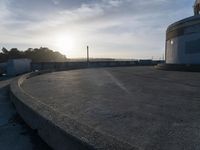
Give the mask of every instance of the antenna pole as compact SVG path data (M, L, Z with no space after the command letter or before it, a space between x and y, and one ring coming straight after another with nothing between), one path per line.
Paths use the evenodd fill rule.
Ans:
M89 66L89 46L87 46L87 62Z

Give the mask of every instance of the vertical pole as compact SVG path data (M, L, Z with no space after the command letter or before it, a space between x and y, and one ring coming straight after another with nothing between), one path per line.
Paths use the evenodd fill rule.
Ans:
M89 46L87 46L87 63L89 66Z

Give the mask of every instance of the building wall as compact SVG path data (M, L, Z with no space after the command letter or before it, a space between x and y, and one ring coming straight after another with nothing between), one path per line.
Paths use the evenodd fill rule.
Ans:
M166 63L169 64L200 64L200 33L198 34L189 35L173 38L171 39L166 42L167 46L166 53Z
M31 60L27 59L12 59L7 62L6 72L8 76L13 76L25 73L31 71Z
M194 25L193 20L189 20L187 21L182 24L169 27L173 29L172 30L168 29L167 33L166 48L166 63L169 64L200 64L200 23L196 22ZM193 18L195 17L190 17Z

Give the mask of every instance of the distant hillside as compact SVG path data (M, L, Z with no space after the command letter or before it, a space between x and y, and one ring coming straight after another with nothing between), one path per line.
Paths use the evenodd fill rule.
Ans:
M66 56L60 53L61 52L54 51L46 47L41 47L39 48L30 48L24 51L21 51L16 48L13 48L9 50L5 49L7 48L2 48L2 52L0 52L0 62L5 62L9 59L27 58L31 59L34 62L63 62L67 60Z

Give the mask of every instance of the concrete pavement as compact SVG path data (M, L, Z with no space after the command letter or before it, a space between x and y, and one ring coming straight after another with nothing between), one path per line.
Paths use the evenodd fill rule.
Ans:
M188 72L169 72L156 70L152 67L125 67L123 68L89 69L50 73L34 77L27 80L22 84L23 90L31 96L39 100L44 104L60 113L64 114L75 121L88 126L96 132L100 132L113 137L123 142L127 143L140 150L181 150L185 149L190 150L196 150L200 149L200 91L200 74Z

